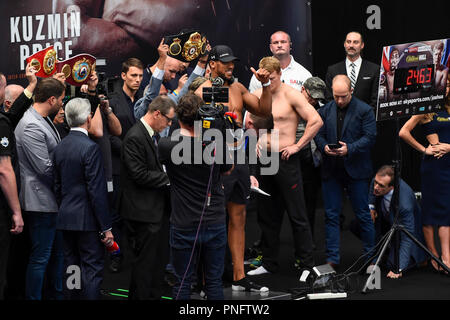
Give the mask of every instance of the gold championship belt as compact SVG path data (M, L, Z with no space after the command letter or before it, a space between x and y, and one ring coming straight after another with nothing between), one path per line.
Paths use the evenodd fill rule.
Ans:
M58 72L64 73L66 80L66 82L74 86L80 86L86 83L89 79L94 70L95 72L96 58L91 55L87 54L80 54L76 56L64 61L58 62L57 67Z
M202 36L199 31L192 30L194 31L183 32L177 35L168 36L164 37L164 43L169 45L169 50L168 55L178 60L185 62L190 62L196 59L200 56L205 54L206 52L207 41L206 36Z
M56 52L52 46L48 47L35 53L26 59L27 64L30 63L37 71L35 76L43 78L52 76L56 72L57 56Z
M52 76L55 72L63 72L67 83L74 86L80 86L84 84L88 81L90 76L95 69L96 58L88 54L81 54L64 61L58 61L56 52L52 46L49 47L38 52L37 52L26 59L26 62L31 64L37 71L35 76L43 78Z

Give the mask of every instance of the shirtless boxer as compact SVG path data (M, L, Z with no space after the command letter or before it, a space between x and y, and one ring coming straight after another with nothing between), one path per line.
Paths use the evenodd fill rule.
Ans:
M268 288L260 286L247 280L244 269L245 232L246 210L246 205L250 190L250 181L248 164L237 164L232 172L229 176L224 177L224 183L227 211L229 216L228 241L231 253L233 266L233 282L232 289L239 291L268 291ZM206 81L194 92L202 98L203 87L212 87L211 80L221 77L224 81L224 86L229 87L229 102L225 104L231 112L236 113L238 125L242 127L244 107L253 114L260 116L270 116L272 99L269 87L270 83L269 78L269 71L260 68L257 72L253 67L251 69L256 78L263 84L259 98L252 94L240 83L234 80L233 75L234 65L234 61L239 60L233 54L232 50L227 46L223 45L219 45L212 48L209 57L209 64L211 71L210 79Z
M432 54L433 52L433 62L435 66L435 90L438 91L445 92L445 90L447 82L447 77L448 69L445 65L441 64L441 61L444 48L444 44L442 41L438 41L433 47Z
M304 267L312 268L314 264L313 255L313 243L311 231L307 216L301 181L301 174L299 156L298 152L311 141L323 124L320 116L314 108L307 100L303 94L281 81L281 70L280 63L275 57L266 57L261 60L259 67L270 72L270 90L272 94L272 112L274 123L274 130L278 130L279 139L278 144L278 149L280 160L280 166L278 172L274 175L260 175L259 180L260 188L270 194L272 197L258 196L258 220L262 233L261 239L262 259L262 265L246 274L251 275L257 275L277 271L278 265L279 235L285 209L290 219L293 235L296 259L300 269ZM307 123L303 136L296 142L296 130L301 118ZM270 139L268 139L267 150L273 149L276 144L272 142L273 146L269 147ZM254 92L257 97L263 94L260 89Z

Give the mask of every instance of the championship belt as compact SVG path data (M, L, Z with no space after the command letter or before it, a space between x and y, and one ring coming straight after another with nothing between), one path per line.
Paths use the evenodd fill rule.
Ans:
M52 76L56 72L57 56L56 52L52 46L37 52L26 59L27 64L30 63L37 71L35 76L43 78Z
M190 62L196 59L200 56L205 54L206 52L207 41L206 36L202 36L199 31L193 31L181 33L177 35L168 36L164 37L164 43L169 45L169 50L168 55L178 60L185 62Z
M80 54L67 60L58 62L56 68L58 72L64 73L67 83L74 86L80 86L84 84L88 81L90 77L92 72L95 71L96 58L91 55L87 54Z

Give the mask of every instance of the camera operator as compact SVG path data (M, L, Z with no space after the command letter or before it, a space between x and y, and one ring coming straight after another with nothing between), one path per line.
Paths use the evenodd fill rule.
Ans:
M205 288L208 299L219 300L224 298L223 293L222 278L227 237L225 207L225 198L220 175L229 174L234 165L227 163L226 159L215 158L217 154L227 155L228 153L216 152L213 161L207 161L203 158L204 150L207 145L195 136L194 127L194 122L197 118L199 108L205 104L201 98L191 92L182 97L176 109L176 113L180 126L180 130L175 131L171 138L161 138L158 146L161 163L167 167L167 172L171 185L171 201L172 209L171 216L170 239L172 262L178 280L173 288L173 298L178 299L190 299L191 285L191 278L194 271L195 262L190 260L192 251L195 250L195 257L199 257L205 273ZM195 147L196 142L202 145L199 149ZM177 157L183 158L180 165ZM178 150L182 146L181 154ZM197 230L200 230L197 237Z

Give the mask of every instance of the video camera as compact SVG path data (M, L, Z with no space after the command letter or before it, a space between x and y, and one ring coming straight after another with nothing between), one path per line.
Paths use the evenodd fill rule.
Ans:
M228 107L224 106L223 103L227 103L229 100L229 87L214 86L203 88L203 99L206 104L201 107L198 111L197 121L201 121L202 131L202 136L207 129L215 129L219 130L223 133L223 137L226 137L226 130L230 129L234 130L238 127L236 121L236 115L233 113L228 111Z
M109 99L113 95L116 93L118 85L120 79L118 76L107 78L105 72L99 72L97 73L98 79L97 91L98 95L104 95L105 99Z

